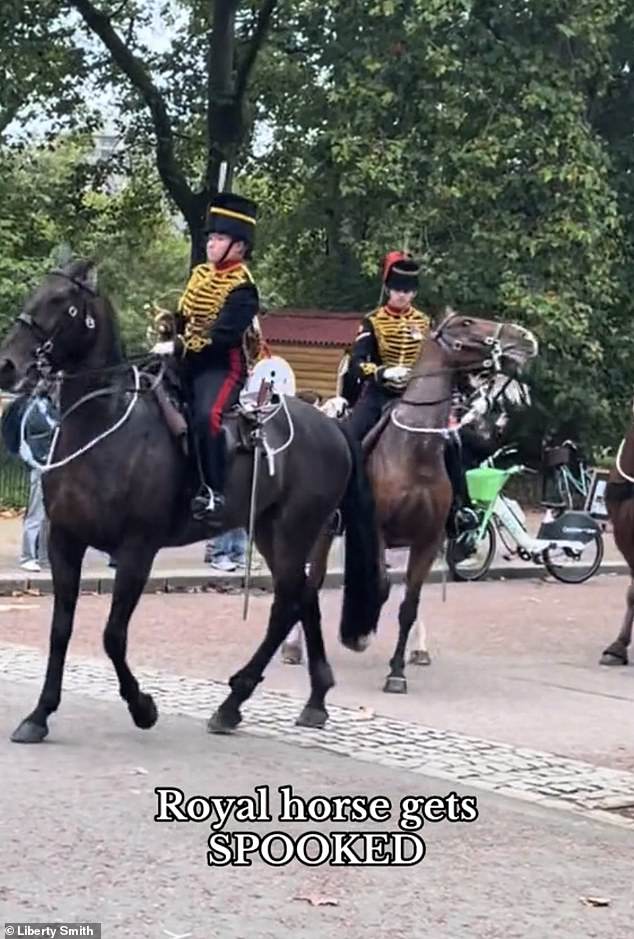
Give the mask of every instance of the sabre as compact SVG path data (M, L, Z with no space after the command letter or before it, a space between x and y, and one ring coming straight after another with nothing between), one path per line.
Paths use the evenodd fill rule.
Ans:
M256 512L258 475L260 460L260 428L254 433L255 441L253 460L253 470L251 487L247 551L245 574L243 621L247 620L249 603L251 572L253 552L254 535Z

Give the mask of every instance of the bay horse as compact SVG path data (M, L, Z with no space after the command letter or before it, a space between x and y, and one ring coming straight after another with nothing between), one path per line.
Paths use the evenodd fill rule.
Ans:
M452 499L452 486L446 469L445 452L449 417L455 390L466 387L466 378L474 374L489 375L498 372L514 375L537 353L537 341L529 331L520 326L463 315L448 309L438 327L433 330L424 344L402 396L369 434L364 443L367 454L366 464L374 493L377 514L383 604L387 599L390 587L385 562L385 548L409 547L405 596L399 608L399 635L383 691L406 693L405 652L409 635L417 616L422 586L441 547ZM325 574L330 542L324 535L315 547L310 571L318 584ZM422 621L418 619L410 662L414 664L429 664ZM295 629L291 643L285 643L282 652L284 660L291 665L301 660L301 647Z
M211 530L190 516L190 502L199 485L198 474L168 425L154 393L146 387L139 368L123 359L115 310L99 291L93 262L76 260L48 274L28 300L0 348L0 387L10 391L28 388L47 370L57 375L61 425L42 483L50 528L49 552L55 592L46 678L36 706L11 735L14 742L37 743L48 735L48 719L60 704L64 663L72 631L84 554L89 545L115 557L116 565L112 602L103 637L104 648L117 673L120 693L137 728L153 727L159 714L151 695L142 692L126 660L128 626L160 547L199 542L220 531L247 526L254 454L237 451L229 468L224 525ZM373 500L359 447L330 419L303 401L281 398L280 408L266 422L268 445L278 450L272 476L263 458L256 507L255 540L272 573L274 594L266 636L246 665L229 679L230 693L208 722L209 732L228 733L241 722L240 708L262 679L264 669L294 624L301 620L307 639L311 692L297 723L318 728L326 722L325 695L335 682L324 649L317 587L306 576L307 558L319 534L339 508L344 516L348 546L340 630L341 643L356 651L364 649L376 628L381 605L376 529L366 521L373 518Z
M634 615L634 422L632 422L620 445L614 464L610 471L606 488L605 502L616 545L628 565L630 573L630 583L626 592L626 609L618 636L603 652L600 659L600 664L608 666L628 665L628 648L631 644Z

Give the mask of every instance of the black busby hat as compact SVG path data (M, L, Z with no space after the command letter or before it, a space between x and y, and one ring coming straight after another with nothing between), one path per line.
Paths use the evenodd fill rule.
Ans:
M416 291L418 287L418 276L421 268L411 257L403 252L390 252L384 260L383 271L383 283L387 289L406 291Z
M244 241L251 247L254 241L257 207L253 201L241 196L231 193L219 193L214 198L209 207L206 228L206 234L217 233L228 235L237 241Z

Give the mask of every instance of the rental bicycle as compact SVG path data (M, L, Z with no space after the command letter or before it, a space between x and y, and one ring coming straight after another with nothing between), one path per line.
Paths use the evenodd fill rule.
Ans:
M477 468L466 472L468 491L479 521L478 527L448 541L446 556L448 566L455 579L461 581L476 581L482 579L491 567L499 540L503 546L507 558L517 557L522 560L544 566L553 577L564 583L582 583L594 575L600 567L604 552L602 531L593 517L588 512L546 507L537 536L532 536L527 530L525 514L517 502L502 493L506 485L513 476L536 471L518 464L504 469L494 466L499 457L517 452L515 447L504 447L497 451Z
M571 440L565 440L562 444L555 446L545 446L543 451L544 481L543 501L548 500L554 505L575 509L586 509L593 478L593 473L581 457L578 446Z

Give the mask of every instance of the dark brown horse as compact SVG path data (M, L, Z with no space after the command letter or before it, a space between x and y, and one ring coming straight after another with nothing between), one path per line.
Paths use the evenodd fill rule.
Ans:
M84 555L88 545L112 554L117 562L111 608L104 634L104 647L116 670L121 694L137 727L149 728L157 721L157 709L150 695L142 692L126 660L128 625L160 547L203 541L211 532L190 517L190 501L199 484L195 470L169 429L154 394L144 384L138 370L124 360L119 342L117 319L107 300L99 295L93 265L77 261L47 276L31 297L0 348L0 387L10 390L27 387L46 371L57 374L62 420L50 467L43 477L45 503L50 523L49 549L55 595L47 672L38 704L12 735L15 742L39 742L48 734L48 718L59 707L64 664L72 629ZM229 680L231 692L210 720L209 730L226 733L241 721L240 707L262 679L264 669L294 624L301 620L307 639L312 693L297 723L321 727L326 720L325 695L335 682L324 651L317 589L304 574L308 556L319 534L339 506L344 516L348 546L340 637L351 649L363 649L377 624L380 606L376 535L372 524L373 502L360 451L336 423L303 401L287 400L265 425L268 444L278 450L272 476L262 460L256 517L256 542L273 575L274 596L266 637L248 663ZM253 456L245 452L236 454L229 472L225 528L247 525Z
M621 628L616 640L603 651L600 663L607 666L628 664L628 648L631 643L634 617L634 424L633 422L619 448L614 466L610 472L606 489L606 506L613 530L614 540L630 569L630 582L626 594L626 609Z
M483 320L449 311L423 347L403 395L393 408L367 458L367 464L375 498L380 538L383 600L387 599L389 586L384 557L386 548L409 547L405 597L399 609L399 634L384 691L406 693L405 651L410 631L416 620L422 586L441 547L452 499L452 486L446 471L445 452L448 423L454 390L472 373L501 371L513 374L537 353L537 343L531 333L516 325ZM415 664L429 664L422 623L418 620L411 660ZM324 572L329 544L319 543L314 562L317 581ZM286 643L283 651L285 662L297 661L301 654L294 636L292 644Z

